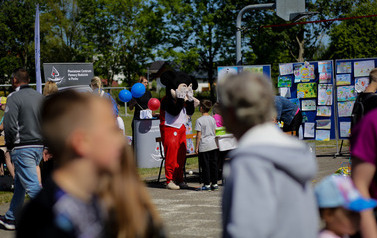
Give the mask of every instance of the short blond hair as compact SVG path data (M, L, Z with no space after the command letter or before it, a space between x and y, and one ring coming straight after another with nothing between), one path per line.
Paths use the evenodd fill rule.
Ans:
M102 87L102 82L100 77L96 76L92 78L91 81L91 86L92 90L94 88L98 89L98 92L99 94Z
M58 92L58 87L56 83L51 81L47 81L45 85L43 91L43 95L46 96L50 95L54 93Z
M219 89L218 90L220 98L220 104L223 109L233 109L235 113L237 120L248 128L270 121L276 116L276 112L274 100L274 90L272 85L265 76L259 74L255 74L247 72L244 72L238 75L232 75L225 79L218 85Z

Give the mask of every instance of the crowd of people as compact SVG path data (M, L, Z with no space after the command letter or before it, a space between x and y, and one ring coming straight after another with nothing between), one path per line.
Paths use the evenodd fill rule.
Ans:
M203 190L209 191L218 190L219 151L215 139L217 127L224 126L238 141L238 147L227 155L230 159L222 200L222 217L223 237L318 237L322 238L353 237L377 237L376 215L377 195L376 167L377 157L377 109L373 109L377 70L373 70L370 75L369 96L362 96L368 103L368 110L358 117L351 134L352 178L341 176L328 176L313 188L312 182L317 170L315 156L304 142L293 136L287 135L283 131L296 131L302 117L300 110L279 97L275 97L273 86L261 75L246 72L231 76L217 85L221 102L213 106L214 116L209 115L212 108L212 101L202 100L199 104L192 94L198 83L182 72L165 72L161 81L167 88L167 96L161 100L160 127L166 158L165 172L168 189L175 190L188 187L183 178L183 169L186 153L185 122L198 105L202 116L196 121L195 128L197 135L196 151L202 168ZM103 91L100 78L96 77L91 80L92 93L81 93L70 90L59 91L54 83L46 83L43 96L30 87L28 71L16 68L11 79L14 92L8 96L4 110L4 119L0 126L4 130L8 168L14 178L14 193L8 210L4 216L0 216L0 224L6 229L17 230L17 237L166 237L163 224L137 172L132 149L127 143L118 120L119 112L116 102L111 96ZM145 98L132 102L136 118L150 96L148 93ZM282 131L275 123L276 119L286 121L286 127ZM40 179L47 167L50 175L48 179ZM323 219L325 227L319 232L319 218ZM32 199L23 207L26 192ZM147 83L146 78L140 78L141 83Z

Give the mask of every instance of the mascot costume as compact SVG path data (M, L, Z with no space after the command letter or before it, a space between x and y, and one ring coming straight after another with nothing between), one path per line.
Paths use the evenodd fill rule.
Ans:
M187 73L168 71L161 75L161 83L166 86L166 96L161 100L160 119L160 131L165 153L165 173L168 189L177 189L187 187L183 180L183 169L186 157L186 131L185 124L190 116L194 113L195 108L194 103L193 90L197 89L198 85L197 81L186 74Z

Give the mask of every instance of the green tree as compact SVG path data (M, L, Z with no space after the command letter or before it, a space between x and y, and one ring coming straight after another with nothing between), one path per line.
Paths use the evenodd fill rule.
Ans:
M95 69L96 73L108 79L110 84L112 82L114 75L123 72L126 77L126 83L131 84L137 76L145 72L146 63L154 60L153 48L160 43L161 36L159 30L161 23L161 17L155 9L155 4L153 1L133 0L122 0L118 1L104 0L79 0L80 18L80 22L82 27L83 37L83 51L87 57L87 61L94 60Z
M9 0L0 2L0 46L0 78L2 81L7 80L13 70L18 67L24 67L31 72L35 71L34 60L34 33L35 9L36 1L29 0L21 1L13 1ZM33 77L32 72L31 75Z
M235 28L234 24L235 20L234 12L236 8L235 4L228 0L217 1L213 0L208 0L200 1L194 0L188 1L176 0L170 1L166 0L162 0L158 2L163 6L165 27L164 34L165 43L161 48L162 56L173 60L180 65L182 70L190 74L193 70L206 72L208 81L211 87L211 97L214 101L214 93L213 86L216 67L220 64L230 63L231 59L233 59L235 54L234 45Z
M376 30L377 25L376 18L363 18L361 19L355 19L343 21L332 28L329 35L331 40L327 53L327 57L335 59L375 57L377 54L377 50L376 46L377 42L377 34ZM377 2L373 1L363 1L355 6L350 13L345 15L348 17L356 16L373 15L377 14Z

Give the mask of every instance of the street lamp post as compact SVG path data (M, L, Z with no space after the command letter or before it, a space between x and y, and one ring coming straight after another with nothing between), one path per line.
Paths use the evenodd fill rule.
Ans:
M274 3L268 3L264 4L256 4L247 6L242 9L239 13L237 17L236 28L237 28L236 37L236 65L241 65L242 63L241 43L242 20L242 18L245 12L250 10L257 9L271 9L275 8L276 4Z

